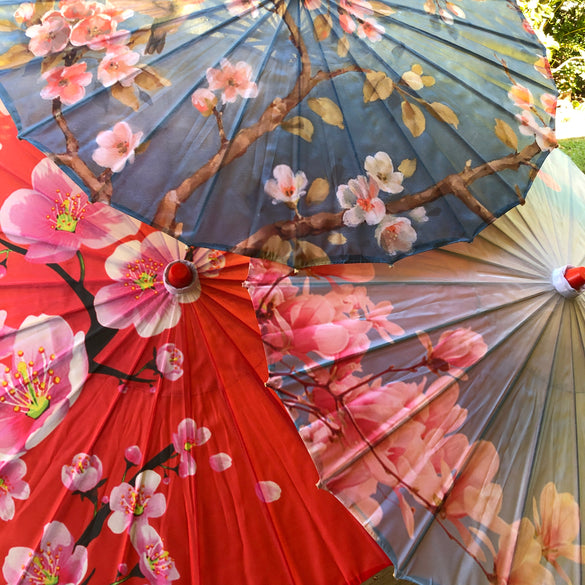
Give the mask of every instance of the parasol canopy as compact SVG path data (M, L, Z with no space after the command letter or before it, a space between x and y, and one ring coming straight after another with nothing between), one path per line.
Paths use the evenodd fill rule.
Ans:
M191 245L199 245L270 258L297 266L352 261L385 261L459 240L469 240L488 223L521 201L546 153L557 144L554 135L555 91L542 47L514 2L499 0L291 0L111 1L61 0L57 2L3 2L0 7L0 89L23 136L48 153L83 185L91 200L105 201Z
M10 117L0 116L0 570L7 585L66 583L73 585L247 584L356 585L389 564L381 549L333 497L316 489L316 470L284 408L265 386L266 364L250 299L241 284L248 272L248 258L205 249L193 250L190 261L184 261L186 246L101 203L91 204L75 184L29 144L17 141Z
M555 151L545 162L524 206L514 208L470 243L458 243L405 259L392 266L362 264L317 268L292 274L286 267L254 260L249 285L260 323L274 387L289 410L319 470L322 487L335 494L372 533L394 562L398 574L424 585L463 583L467 585L585 583L583 535L583 475L584 405L585 267L585 176L561 151Z

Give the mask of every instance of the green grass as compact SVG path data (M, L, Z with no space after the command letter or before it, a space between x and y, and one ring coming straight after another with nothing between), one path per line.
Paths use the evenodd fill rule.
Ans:
M585 138L569 138L567 139L559 140L560 147L575 163L584 173L585 171Z

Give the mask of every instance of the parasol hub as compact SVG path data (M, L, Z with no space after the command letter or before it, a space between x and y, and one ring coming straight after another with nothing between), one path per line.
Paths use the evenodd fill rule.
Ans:
M560 294L568 298L572 298L578 296L580 293L585 292L585 267L577 267L570 265L566 265L553 271L552 278L553 285Z
M564 276L567 281L571 286L574 290L580 290L585 284L585 267L571 267L566 269Z
M186 260L177 260L168 264L164 272L164 284L166 289L173 294L181 294L190 291L199 285L199 280L197 270L194 264Z

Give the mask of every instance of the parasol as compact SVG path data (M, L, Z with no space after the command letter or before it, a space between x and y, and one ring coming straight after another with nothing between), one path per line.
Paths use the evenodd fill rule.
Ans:
M465 0L302 0L200 0L194 1L116 0L104 3L79 0L1 3L0 80L2 94L23 136L47 152L84 186L91 199L107 202L191 245L221 248L301 266L334 262L386 260L472 237L489 222L521 201L546 153L557 144L551 126L555 110L555 93L544 51L514 2Z
M271 382L290 411L319 470L322 487L334 493L373 534L392 559L398 573L420 584L585 584L583 536L583 404L585 301L579 293L585 283L584 253L585 177L563 152L555 151L545 162L524 206L514 208L470 243L458 243L405 259L392 266L362 264L320 268L292 273L285 267L255 259L248 284L255 304L270 365Z
M381 549L333 497L316 489L316 470L284 408L264 386L266 364L250 299L241 284L248 271L248 258L203 249L193 250L190 261L182 260L187 247L107 206L90 204L73 182L29 144L17 142L10 118L1 116L0 277L0 564L4 584L62 583L76 585L188 583L210 585L217 583L356 585L389 564Z

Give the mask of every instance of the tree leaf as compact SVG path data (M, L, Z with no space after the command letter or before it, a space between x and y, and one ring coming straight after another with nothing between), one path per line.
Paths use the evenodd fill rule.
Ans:
M371 0L368 2L369 6L375 11L376 15L389 16L396 13L396 10L377 0Z
M309 108L322 118L325 123L335 126L341 129L344 129L343 119L343 115L339 106L330 99L325 97L321 97L319 98L312 98L308 99L308 104Z
M342 245L346 243L347 242L347 238L340 232L331 232L328 236L327 240L330 244L335 245Z
M326 199L329 194L330 190L330 186L327 180L323 178L316 178L312 183L305 198L308 205L314 205L320 203Z
M453 110L444 104L437 102L433 102L428 105L428 111L436 118L444 122L452 125L457 129L459 123L459 119Z
M417 159L404 159L400 164L397 170L403 174L404 178L408 178L412 176L416 170L417 166Z
M330 34L332 27L332 21L331 16L324 14L320 14L315 18L314 23L314 36L317 41L322 41L328 38Z
M9 69L19 67L27 63L36 57L29 50L27 44L18 44L12 46L8 51L0 56L0 69Z
M281 127L286 131L299 136L308 142L312 142L312 136L314 132L314 127L312 123L309 119L300 116L296 116L287 120L286 120L281 123Z
M393 81L382 72L368 72L366 75L366 80L363 87L363 94L365 103L376 101L379 99L383 100L388 98L392 93L394 86Z
M286 264L292 253L292 247L289 241L282 240L277 234L269 238L262 247L260 253L260 257L270 260L279 262Z
M345 35L339 39L337 46L337 52L338 56L343 58L344 57L348 54L350 46L349 39Z
M330 259L324 250L318 246L310 242L301 240L297 240L294 250L294 266L302 267L319 265L330 264Z
M497 138L501 141L507 146L517 152L518 146L518 138L516 134L509 124L504 121L500 119L496 119L496 123L494 128Z
M423 113L419 107L403 100L401 105L402 113L402 119L404 123L414 137L418 137L425 131L426 125L426 121Z
M143 66L141 73L138 74L135 79L136 84L148 91L156 91L165 87L170 87L171 82L156 72L156 70L148 66Z
M132 86L128 87L123 86L119 83L117 83L111 87L111 92L112 96L123 104L131 108L136 111L140 108L140 103L138 98L133 87Z
M0 19L0 32L10 32L18 30L20 30L19 26L15 23L9 20Z

